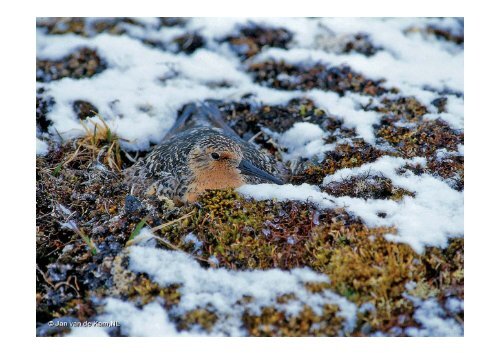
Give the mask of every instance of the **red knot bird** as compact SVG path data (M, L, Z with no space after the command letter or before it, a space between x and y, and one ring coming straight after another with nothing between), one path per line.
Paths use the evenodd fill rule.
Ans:
M270 182L277 184L283 184L281 171L273 157L259 150L252 144L240 138L223 120L217 107L212 103L205 102L201 104L191 104L187 105L162 143L155 146L147 156L127 170L126 175L136 192L148 195L166 196L174 201L187 202L194 202L204 190L216 189L235 188L245 184L256 184Z

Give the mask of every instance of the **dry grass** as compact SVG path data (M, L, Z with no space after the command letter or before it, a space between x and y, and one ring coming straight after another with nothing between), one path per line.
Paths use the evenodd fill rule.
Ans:
M65 166L75 160L93 162L95 161L104 163L112 170L121 174L122 168L122 161L120 143L120 139L116 134L112 132L110 128L105 121L100 115L96 114L99 120L95 121L88 119L86 121L82 121L81 123L85 131L85 135L76 141L77 147L73 154L63 162L62 166Z

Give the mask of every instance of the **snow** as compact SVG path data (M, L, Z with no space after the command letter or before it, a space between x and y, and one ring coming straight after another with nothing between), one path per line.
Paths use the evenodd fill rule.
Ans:
M420 328L414 327L406 328L405 332L408 336L439 337L447 336L458 337L463 336L464 334L463 326L459 322L453 318L446 317L445 311L444 311L435 298L424 300L410 296L408 296L413 302L416 307L414 318L421 326Z
M48 153L49 147L46 141L41 140L38 138L36 138L36 155L39 156L44 156Z
M452 128L459 129L464 129L464 103L463 99L452 95L447 95L446 112L442 113L436 113L426 114L424 118L435 119L440 118L448 123Z
M463 51L451 53L441 47L438 41L429 40L418 33L411 35L405 35L403 31L407 28L412 26L421 27L430 22L426 19L410 19L336 18L322 21L323 25L336 33L349 33L358 32L369 33L375 45L381 46L384 50L369 58L360 55L352 57L348 62L352 67L373 78L387 78L387 86L395 86L402 89L427 85L441 89L446 87L458 90L463 92L464 73L463 69L464 59ZM451 22L446 24L452 28L459 26L458 22Z
M406 32L411 28L423 28L431 24L459 30L461 24L453 19L392 18L194 18L187 21L184 27L160 27L157 18L139 18L144 27L125 25L126 35L96 34L86 37L71 34L49 35L37 29L37 59L59 60L81 48L95 49L107 68L93 77L80 79L65 78L45 83L37 82L37 89L41 89L56 102L45 115L50 124L48 134L38 135L36 143L36 156L45 156L50 148L47 139L58 140L58 136L69 139L82 135L84 130L73 109L74 100L84 100L94 105L110 127L122 140L124 150L146 150L160 141L173 124L178 111L184 104L205 99L237 100L250 93L259 102L273 105L286 103L293 98L309 98L321 109L341 120L344 127L352 129L369 144L377 145L374 127L384 115L363 109L369 102L373 106L381 105L381 99L414 96L429 110L424 119L442 119L454 129L464 130L464 52L462 48L418 32ZM146 273L160 285L181 284L181 302L168 312L159 298L141 308L134 303L107 297L100 320L119 320L123 334L134 336L207 335L199 327L178 333L172 318L199 307L210 307L224 318L216 323L212 335L245 335L241 322L243 311L259 312L262 307L272 305L290 315L298 314L306 303L319 313L323 304L336 303L345 319L344 333L349 333L355 326L358 307L331 291L312 294L305 290L304 283L328 281L327 277L308 269L252 271L233 271L215 268L205 269L184 253L156 249L153 235L146 227L134 240L130 251L130 270ZM339 170L324 179L323 185L368 172L390 178L394 185L415 193L415 197L405 197L400 201L333 197L314 185L246 185L237 189L243 196L260 200L268 200L310 202L323 209L344 207L362 220L369 227L396 227L397 233L385 235L389 240L407 243L420 254L427 246L445 247L449 238L463 236L464 196L438 177L396 172L405 164L426 163L422 158L406 159L385 156L358 168ZM283 60L288 63L301 65L322 63L327 66L347 65L370 80L385 79L385 88L397 87L401 93L370 97L354 93L340 94L314 89L303 92L278 90L255 83L246 71L247 64L261 62L268 59ZM286 28L294 35L288 49L266 48L258 55L243 63L222 39L237 32L238 28L251 24ZM265 130L285 151L282 156L285 161L321 157L336 145L324 143L329 134L319 126L308 122L298 122L282 134ZM404 332L409 335L463 335L463 328L457 321L445 316L445 310L433 298L414 302L416 307L415 318L420 325ZM321 37L327 35L343 36L365 32L379 51L369 58L358 53L338 54ZM170 46L172 39L187 32L197 32L205 38L207 45L190 55L174 53ZM106 335L106 328L73 328L70 335ZM463 301L450 297L445 304L446 311L455 313L463 309ZM288 304L277 304L276 296L294 292L296 299ZM443 96L448 100L441 114L430 102ZM457 152L438 150L438 159L465 153L461 144ZM161 41L166 47L165 51L143 44L141 40ZM195 234L187 234L183 241L193 243L195 250L202 244ZM256 299L248 304L236 304L246 294ZM218 266L217 257L210 257L211 265ZM63 225L71 227L71 220ZM371 310L368 305L361 310Z
M457 313L464 310L464 301L454 297L449 297L451 298L448 298L445 305L446 309L453 313Z
M421 28L431 24L458 30L460 23L451 19L399 18L387 19L369 18L194 18L187 21L185 29L177 27L159 27L158 19L138 19L145 27L125 25L126 35L117 36L104 33L87 38L71 34L51 36L37 29L37 58L57 60L83 47L94 48L107 65L107 69L91 78L81 79L66 78L48 83L37 83L37 88L43 88L57 102L46 116L53 124L49 130L55 138L59 134L65 138L72 138L81 135L83 130L71 106L77 98L94 104L113 130L123 139L123 148L130 150L145 150L153 143L158 143L173 124L177 111L186 103L210 98L233 100L252 92L256 99L266 104L282 104L293 98L303 96L313 99L318 106L329 113L342 118L346 127L354 128L358 135L370 143L375 143L373 127L380 119L380 114L363 110L359 103L368 99L354 93L340 98L336 93L316 90L306 92L274 90L254 83L237 57L221 39L233 34L244 25L257 24L288 29L294 36L289 49L269 48L250 60L256 62L271 58L299 64L320 62L337 66L345 63L372 79L386 78L385 87L398 87L404 95L413 95L429 108L428 119L440 117L456 128L463 128L463 97L448 96L447 112L438 114L430 102L441 95L431 90L451 89L463 93L463 50L452 50L443 42L418 33L404 33L407 28ZM341 54L329 53L317 43L318 37L332 34L337 35L367 33L376 46L383 48L373 56L367 57L357 53ZM186 31L200 33L207 41L207 47L199 49L191 55L179 54L150 47L142 43L140 39L157 40L166 43ZM308 157L316 153L323 153L327 148L317 138L301 149ZM377 97L372 104L377 104L381 97ZM224 87L218 87L218 83L225 83Z
M297 159L301 157L306 158L317 156L329 150L333 149L333 145L324 143L323 139L327 135L318 125L306 122L299 122L292 125L294 126L282 134L277 136L277 141L282 147L287 148L287 153L285 153L283 157L284 161Z
M304 202L310 202L321 208L333 208L336 206L335 202L335 198L321 191L318 186L317 186L304 183L300 185L285 184L285 185L266 184L248 185L243 185L237 189L238 192L247 197L257 200L266 200L273 199L279 201L287 201L292 200Z
M340 181L351 176L362 175L368 173L381 175L391 179L394 185L415 193L415 198L406 196L399 202L391 200L363 199L348 197L333 197L321 191L319 187L306 184L298 185L273 185L269 184L253 185L244 185L237 190L245 196L260 200L273 199L281 201L292 200L315 203L319 208L329 208L344 207L349 211L360 217L368 227L397 227L397 234L387 234L386 238L390 240L407 243L417 252L422 253L426 246L446 247L448 238L462 236L464 232L464 198L463 193L453 189L445 182L435 177L425 174L418 176L409 171L401 175L397 174L397 170L406 164L420 164L425 165L425 159L419 157L410 160L387 156L383 156L374 162L365 164L358 168L342 169L324 178L323 185L336 181ZM385 217L380 217L379 213L385 213Z
M194 246L195 250L199 250L202 247L203 243L203 242L199 240L195 234L191 232L186 235L183 240L184 243L192 243Z
M361 108L361 104L368 104L367 97L363 97L358 94L354 94L350 93L343 97L340 97L336 92L328 92L317 90L312 90L306 95L310 98L329 114L333 114L340 117L343 121L346 128L354 128L359 136L363 138L367 142L373 144L375 143L375 135L372 126L378 123L382 115L372 111L365 111Z
M449 124L451 128L463 130L464 128L464 100L453 95L446 95L447 100L446 107L446 111L441 113L437 113L437 112L425 114L424 117L428 119L436 119L440 118Z
M321 314L323 305L328 304L337 304L340 309L338 315L344 318L344 332L347 333L354 329L356 322L357 307L346 299L328 290L318 293L311 293L305 287L305 283L317 283L329 281L328 277L306 268L298 268L288 271L276 269L266 270L240 271L210 268L206 269L201 267L198 262L185 253L132 245L129 249L129 269L138 273L145 273L155 282L162 286L180 284L180 302L169 311L165 310L159 299L139 308L132 303L113 298L106 298L103 314L98 317L98 321L118 321L124 334L132 336L149 336L204 335L208 333L195 328L178 332L169 315L181 315L198 308L209 308L223 319L217 321L210 334L215 336L220 335L242 336L247 334L242 325L242 316L245 311L258 315L263 307L273 306L287 315L298 315L306 304L317 314ZM286 303L278 303L277 298L282 295L293 293L295 298ZM248 303L240 302L245 296L250 296L254 299ZM75 335L84 333L72 331Z
M281 60L294 64L312 64L320 62L332 66L347 64L370 79L386 79L386 88L397 87L404 96L414 96L432 111L434 110L430 103L441 95L428 89L439 90L451 89L460 92L464 90L464 50L450 52L442 42L427 38L417 33L405 35L404 30L411 27L423 27L427 24L434 24L457 29L460 24L456 20L415 19L403 18L391 19L369 18L326 18L317 20L316 27L310 25L302 29L294 28L300 32L312 31L317 34L313 38L319 38L323 34L337 34L368 33L375 46L379 46L383 49L370 57L355 53L339 54L329 53L316 42L307 39L299 40L296 46L289 49L270 48L253 58L253 62L260 62L268 59ZM313 90L307 93L320 107L332 114L343 116L346 126L355 128L358 134L370 143L375 142L372 125L378 122L379 116L373 112L364 112L357 107L356 97L352 95L340 98L334 93ZM448 122L455 128L463 129L463 98L448 95L448 112L440 114L429 114L426 118L433 119L439 117ZM378 99L374 98L376 104Z
M386 156L383 156L373 163L369 163L357 168L339 170L334 174L325 178L324 185L332 181L338 181L349 176L358 175L366 173L379 173L384 176L391 179L394 185L415 193L415 198L406 196L400 203L390 200L363 200L346 197L338 198L338 201L342 202L351 210L361 217L369 227L395 225L398 230L398 235L387 235L388 239L405 242L412 246L416 251L421 253L426 245L431 246L445 247L449 237L463 236L464 230L463 214L464 210L464 198L463 193L453 189L445 182L427 174L418 176L409 171L400 176L396 171L407 163L424 165L426 160L417 157L411 160ZM386 215L383 219L376 215L383 211Z
M105 314L101 315L98 319L105 321L115 320L119 322L121 331L128 336L168 336L175 335L176 331L175 325L168 320L167 314L163 307L157 301L146 305L141 309L137 308L132 304L113 298L107 298L105 308Z

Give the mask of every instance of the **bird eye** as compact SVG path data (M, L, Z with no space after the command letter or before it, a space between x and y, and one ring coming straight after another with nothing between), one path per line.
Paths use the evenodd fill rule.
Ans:
M210 154L212 155L211 156L214 160L218 160L220 157L220 155L218 153L214 152Z

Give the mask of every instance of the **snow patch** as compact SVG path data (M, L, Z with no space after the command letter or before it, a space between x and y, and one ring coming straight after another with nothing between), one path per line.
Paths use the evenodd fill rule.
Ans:
M39 156L43 156L47 155L48 151L49 151L49 147L47 143L47 142L44 141L39 139L40 138L36 138L36 155Z
M405 332L408 336L439 337L446 336L459 337L464 335L463 326L456 320L446 316L446 314L435 298L424 300L408 296L414 303L416 310L413 317L421 326L420 328L414 327L406 328Z
M391 179L394 185L415 193L415 198L406 196L399 202L391 200L363 199L348 197L334 197L321 191L319 187L307 184L297 185L288 184L284 185L261 184L257 185L245 185L237 189L242 195L259 200L274 199L280 201L294 200L314 203L320 208L329 208L344 207L349 211L360 217L368 227L397 227L397 234L387 234L385 238L389 240L407 243L417 252L422 253L426 246L445 247L449 238L463 236L464 230L463 214L464 210L464 204L463 193L453 189L443 181L426 174L418 176L409 171L400 175L397 171L406 164L412 164L419 163L425 165L425 159L417 157L409 160L387 156L383 156L373 163L368 163L358 168L342 169L324 179L323 185L350 177L367 173L377 173Z
M306 122L299 122L292 125L294 126L281 135L277 134L277 140L279 144L287 149L287 153L285 153L283 157L285 161L288 160L304 158L310 158L316 156L320 156L325 152L333 148L333 144L325 144L323 140L326 134L318 125Z
M275 269L267 270L235 271L224 269L203 268L193 259L184 253L146 247L132 246L129 250L129 269L135 272L146 273L154 281L163 286L180 284L181 298L179 304L169 310L171 314L180 315L192 310L205 307L216 312L221 319L216 322L210 334L238 336L247 335L241 321L244 311L259 315L263 307L272 306L289 315L297 315L306 304L316 313L320 314L324 304L337 304L340 309L338 315L344 318L344 332L347 333L354 329L356 321L357 306L329 290L319 293L310 293L304 285L310 282L325 282L329 280L327 276L305 268L299 268L288 271ZM195 328L189 331L178 332L164 307L157 301L147 304L141 309L130 303L109 297L104 307L104 313L97 318L102 321L116 320L120 323L122 332L131 336L164 336L187 335L205 335L208 333ZM296 298L286 303L277 303L277 297L292 292ZM246 296L250 296L254 299L248 303L239 302Z

